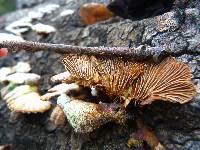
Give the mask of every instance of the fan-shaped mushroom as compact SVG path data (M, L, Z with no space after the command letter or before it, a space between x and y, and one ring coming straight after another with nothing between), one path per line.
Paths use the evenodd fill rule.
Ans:
M131 94L130 96L132 100L137 102L141 104L139 105L144 105L149 104L156 100L162 100L172 102L174 103L177 102L182 104L187 102L191 100L195 95L196 94L196 90L194 85L191 81L191 74L189 68L186 64L178 62L173 58L172 59L171 57L166 59L159 64L148 64L148 65L145 70L143 75L141 75L133 85Z
M149 104L156 100L161 100L173 102L177 102L182 104L186 102L190 101L196 92L194 85L191 81L191 74L189 68L186 64L178 62L172 57L168 58L157 64L153 62L126 61L121 58L100 58L92 56L80 55L66 55L62 61L66 68L77 83L86 86L95 86L102 90L104 90L110 97L115 96L122 98L122 102L124 102L124 107L131 101L137 103L141 105Z
M4 94L3 98L6 102L9 109L12 111L24 113L34 113L43 112L51 108L51 103L47 101L42 101L38 92L37 91L37 87L33 85L20 85L22 86L17 86L13 88L8 88L4 90ZM11 89L11 91L8 90ZM5 94L6 93L8 94Z
M97 86L97 87L105 89L106 93L110 96L123 96L123 95L128 89L128 88L133 82L143 71L144 67L144 63L140 62L130 61L126 61L121 58L97 58L93 56L79 55L67 55L63 58L62 62L65 66L66 70L70 72L76 82L84 86Z
M41 113L49 109L50 109L51 105L51 103L47 101L43 101L40 99L40 95L39 94L35 92L31 92L31 93L26 94L19 97L15 99L11 100L10 99L7 103L8 108L12 110L12 111L26 113L36 113L40 112Z

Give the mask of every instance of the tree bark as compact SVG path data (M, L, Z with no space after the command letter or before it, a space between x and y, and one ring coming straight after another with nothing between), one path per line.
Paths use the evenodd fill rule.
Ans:
M157 16L136 20L132 20L115 17L113 19L88 26L83 26L78 15L78 9L80 5L80 1L52 0L50 2L55 4L60 4L57 9L50 11L41 17L31 21L30 24L42 23L54 26L58 30L54 33L44 36L37 34L29 28L27 32L23 33L22 37L27 40L48 43L64 44L85 47L98 47L102 46L111 47L128 47L133 48L142 45L147 45L151 47L158 47L172 54L182 54L180 55L173 55L179 60L188 64L192 73L192 80L197 86L197 95L192 102L182 105L158 102L143 108L133 108L129 111L133 114L138 109L143 113L144 122L153 129L161 142L168 150L174 149L175 150L193 150L200 149L200 139L199 135L200 129L200 57L200 38L199 27L200 21L199 17L200 3L198 0L189 1L185 3L183 8L174 8L169 11ZM47 149L58 150L65 150L73 147L73 139L71 145L71 128L67 123L65 127L52 130L48 128L47 120L49 116L50 111L43 114L28 114L21 117L14 123L9 122L10 111L7 107L4 101L0 100L0 145L7 144L12 144L14 150L42 150ZM20 61L27 61L31 63L32 68L32 72L40 74L42 77L39 87L41 93L45 93L53 84L49 80L51 76L64 71L64 67L60 63L61 54L52 53L48 51L44 51L32 53L28 53L25 51L20 51L0 60L0 66L11 66ZM129 136L135 128L135 122L133 121L124 126L119 126L113 123L107 124L90 134L90 138L81 148L85 150L92 149L126 150L130 149L126 145ZM37 12L39 8L43 9L49 5L49 1L24 10L18 10L0 18L1 26L0 32L5 32L4 27L15 21L27 16L28 12L32 11ZM63 17L59 15L63 10L72 9L74 13ZM81 0L81 4L89 1ZM99 1L100 2L109 3L105 0ZM144 53L144 58L148 55Z

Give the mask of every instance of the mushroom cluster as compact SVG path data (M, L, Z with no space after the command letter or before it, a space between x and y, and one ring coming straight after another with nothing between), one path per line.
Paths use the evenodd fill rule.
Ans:
M150 104L155 101L161 100L181 104L188 102L195 96L196 92L195 86L191 81L191 74L188 66L182 62L178 62L175 58L169 57L160 62L155 63L154 61L148 60L134 61L136 60L126 60L120 57L101 57L85 55L71 54L63 56L62 62L66 68L66 72L55 75L50 79L54 82L62 82L49 89L47 93L41 96L38 92L37 84L41 76L31 73L29 73L30 69L20 69L22 68L26 68L23 63L11 68L3 68L0 70L1 82L8 85L1 90L1 95L6 102L8 107L12 112L25 113L32 113L43 112L51 108L51 104L50 99L57 97L57 104L53 109L51 114L49 120L55 127L64 125L67 120L76 133L89 133L100 127L100 126L109 122L115 122L119 124L124 124L128 116L126 110L127 105L132 104L142 107L142 106ZM164 149L154 134L139 121L138 125L140 126L141 130L134 134L129 141L129 145L139 145L141 139L145 140L150 145L152 149ZM104 93L107 99L105 100L98 94L99 92ZM89 93L85 92L81 92L85 89L89 89ZM150 135L150 137L146 139L146 135Z
M83 86L95 87L96 89L105 92L111 101L117 102L125 109L129 103L133 103L138 106L142 106L150 104L155 101L160 100L166 101L174 103L178 103L182 104L190 101L194 97L196 93L196 89L194 85L191 81L191 74L189 68L186 64L176 61L176 59L171 57L164 59L162 62L156 63L152 61L135 61L125 60L122 58L100 58L92 56L72 55L67 55L63 58L62 62L68 72L64 74L68 74L65 79L62 75L61 81L69 83L71 81ZM74 109L69 110L68 105L69 102L64 104L61 104L64 111L69 120L69 121L77 132L85 131L85 126L91 126L91 120L93 121L93 130L97 128L101 123L102 118L95 117L96 122L90 119L86 124L86 119L80 123L82 114L87 110L87 107L83 107L80 111L76 112L76 104ZM151 131L146 128L142 127L141 132L142 137L150 145L152 149L164 149L156 137ZM119 113L119 112L123 112L122 109L118 109L118 112L115 112L120 114L118 117L119 122L124 122L122 118L126 118L125 113ZM98 114L95 110L96 105L89 109L93 111L93 112L88 113L88 117L84 118L90 118L91 114L94 116ZM74 121L77 116L79 118L79 122L74 125ZM116 119L107 118L104 116L107 120L111 119L111 121L117 122ZM130 137L130 140L138 141L137 138ZM105 110L101 109L101 114L104 114ZM74 117L69 116L69 111ZM87 129L88 132L92 131L91 129ZM147 139L146 135L150 135ZM152 140L154 144L151 145ZM116 116L113 113L112 116ZM100 102L99 107L99 108L101 104Z
M16 117L17 117L16 114L27 113L41 113L46 111L50 109L51 105L51 103L47 101L42 101L38 92L38 87L37 87L40 77L41 76L34 73L28 73L32 70L29 64L25 62L18 62L16 66L10 67L4 67L0 69L0 74L1 82L5 87L1 89L1 95L3 99L6 102L7 106L11 111L11 115L10 122L15 121Z
M181 104L188 102L195 96L196 92L195 86L191 80L191 74L188 66L182 62L178 62L175 58L169 57L160 62L155 63L154 61L149 60L144 61L124 60L123 58L99 57L84 55L70 54L64 56L62 61L67 71L54 76L50 79L55 82L61 81L66 87L69 86L66 91L64 87L59 89L57 85L42 97L47 100L57 95L61 95L57 98L57 103L63 111L66 116L68 121L73 128L75 132L82 133L89 133L106 123L112 121L117 123L124 124L127 118L126 109L127 105L132 103L141 107L150 104L155 101L161 100ZM138 123L141 129L138 133L141 133L139 137L135 135L131 137L129 141L135 141L132 143L140 143L141 139L145 140L150 145L152 149L164 149L164 148L153 133L153 132L146 127L142 123ZM81 87L87 87L91 88L91 95L94 96L96 101L92 102L86 98L78 99L69 96L70 90L80 90ZM98 91L102 92L109 98L106 104L102 98L98 99ZM80 86L75 88L76 87L73 85ZM145 137L149 134L148 138Z

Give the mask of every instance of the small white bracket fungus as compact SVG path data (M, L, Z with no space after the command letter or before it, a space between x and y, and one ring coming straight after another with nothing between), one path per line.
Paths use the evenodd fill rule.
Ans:
M64 83L57 85L47 91L49 92L44 95L40 97L42 98L40 99L44 100L48 100L52 98L53 97L58 96L56 95L61 95L62 93L66 93L66 94L70 92L72 90L79 90L79 86L75 83L69 84Z
M49 109L50 109L51 105L51 103L47 101L43 101L40 99L40 95L36 92L29 92L31 93L24 94L20 96L15 99L13 99L9 101L7 101L7 105L10 110L18 112L27 113L39 113L39 112L41 113Z
M5 81L14 82L12 83L19 84L37 84L40 78L40 75L39 75L32 73L13 73L15 74L8 75L5 79Z
M65 17L74 13L74 10L68 9L69 10L65 10L60 13L61 18L62 17Z
M3 98L4 99L7 101L15 99L20 96L31 92L36 92L37 91L37 87L36 86L24 85L20 85L22 86L18 86L11 91L6 94Z
M23 62L18 62L13 68L14 71L15 69L15 72L24 73L28 73L31 69L31 67L29 63Z
M47 34L51 33L56 32L56 30L53 26L47 25L40 23L37 24L32 26L32 30L39 34Z
M57 82L65 80L70 80L71 76L70 72L67 71L53 76L51 78L52 83L53 82Z
M14 73L16 71L11 67L2 67L0 70L0 82L1 82L5 81L7 76L10 74Z

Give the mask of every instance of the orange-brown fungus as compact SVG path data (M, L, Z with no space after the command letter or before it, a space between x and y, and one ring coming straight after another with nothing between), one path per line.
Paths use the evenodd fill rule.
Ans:
M80 11L79 14L83 23L87 25L89 25L93 24L97 22L106 20L112 17L113 15L113 14L104 4L94 3L87 3L89 4L85 4L80 7Z
M69 55L66 55L62 61L65 67L71 74L74 80L79 84L85 86L95 86L101 90L105 90L106 94L111 97L116 96L122 99L125 107L131 101L140 105L144 105L149 104L156 100L161 100L173 102L177 102L182 104L187 102L191 100L196 93L195 87L191 81L191 74L189 68L186 64L178 62L173 58L168 58L158 64L143 61L143 62L127 60L120 58L100 58L92 56L80 55L73 54Z
M62 109L61 110L60 106L57 105L53 110L51 114L49 119L54 125L59 127L60 126L64 126L65 122L66 122L66 118L64 113Z
M140 62L140 63L132 61L126 61L120 58L100 58L102 59L98 59L98 64L96 68L97 72L98 72L99 76L100 85L105 88L106 91L108 95L115 95L120 96L124 95L132 84L135 79L143 72L144 68L144 64Z
M80 55L75 55L71 54L69 55L65 55L63 59L62 58L62 62L64 65L66 70L68 70L71 74L73 79L71 80L75 80L79 83L78 84L85 86L91 86L97 84L99 79L98 80L99 76L98 73L96 71L95 66L95 62L97 62L97 60L94 56Z
M76 82L84 86L97 86L97 87L105 89L106 94L110 96L123 96L123 95L129 88L131 84L132 86L133 81L143 72L144 68L144 64L132 61L125 61L121 58L96 58L93 56L79 55L75 55L71 54L73 55L66 55L62 61L66 69L70 72Z
M172 102L174 103L177 102L182 104L187 102L191 100L196 93L196 90L194 85L191 81L191 74L189 68L186 64L178 62L173 58L167 58L159 64L148 64L148 65L145 70L143 75L135 82L134 83L132 88L131 99L140 103L140 105L144 105L149 104L156 100L162 100Z

